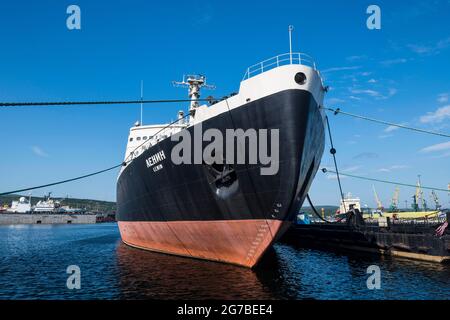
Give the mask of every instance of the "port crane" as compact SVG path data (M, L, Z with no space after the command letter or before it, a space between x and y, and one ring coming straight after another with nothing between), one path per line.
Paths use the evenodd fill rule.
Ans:
M419 176L418 174L418 179L416 189L416 191L412 198L413 198L413 200L412 207L415 212L419 211L419 205L421 202L422 206L423 211L427 211L427 203L425 197L423 196L423 192L421 188L420 174Z
M413 198L412 209L417 212L418 210L419 212L419 203L421 194L420 185L420 180L418 180L416 188L416 192L415 193L412 197Z
M421 181L420 179L421 175L418 175L418 179L416 191L417 203L418 201L418 204L420 199L422 203L422 207L424 211L427 211L427 204L421 188Z
M382 211L384 210L382 209L384 209L382 204L375 189L374 185L372 185L375 199L377 206L377 210Z
M399 192L400 190L398 186L395 189L394 194L391 200L390 211L395 212L399 210L398 208L399 200Z
M436 210L440 210L441 206L439 202L439 199L435 191L436 190L432 190L430 197L431 197L435 204L435 206Z

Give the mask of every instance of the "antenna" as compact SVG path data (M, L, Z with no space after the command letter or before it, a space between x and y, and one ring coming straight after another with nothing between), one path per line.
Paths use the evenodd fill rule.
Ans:
M143 80L141 80L141 92L140 96L141 100L140 107L140 123L142 126L143 122L143 101L142 103L143 99Z
M288 29L289 33L289 42L290 52L289 50L290 54L290 64L292 64L292 31L294 30L294 26L293 25L289 25Z
M206 76L202 75L195 74L183 75L183 81L171 81L175 87L181 87L188 88L188 95L191 100L190 107L190 112L193 113L192 111L199 107L198 99L200 98L200 90L203 88L213 90L216 88L214 85L209 85L206 80Z

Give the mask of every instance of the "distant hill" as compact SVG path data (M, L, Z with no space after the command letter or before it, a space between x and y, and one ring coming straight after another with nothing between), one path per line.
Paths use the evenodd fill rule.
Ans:
M86 199L68 198L51 197L60 201L61 201L61 205L65 206L67 205L74 208L80 208L85 209L89 211L96 211L104 213L109 214L115 213L116 209L116 203L114 202L96 200ZM0 196L0 207L6 205L10 206L12 201L17 200L22 196L29 198L25 195L14 195L8 195ZM32 205L34 205L39 201L45 199L42 197L36 197L32 196Z
M67 205L74 208L81 208L85 209L89 211L98 211L103 213L110 214L115 213L116 209L116 202L104 201L87 199L67 198L69 199L55 197L54 199L60 200L62 205ZM336 211L339 207L338 206L324 205L317 205L315 206L320 214L323 207L324 208L325 216L334 216ZM28 197L24 195L8 195L4 196L0 196L0 206L6 205L10 206L13 200L18 200L22 196ZM316 216L315 215L311 207L307 206L303 206L300 211L305 212L312 216ZM32 205L34 205L39 201L45 199L42 197L32 197Z
M338 206L324 205L314 205L314 206L319 213L320 215L321 213L322 208L324 209L324 213L326 217L330 217L335 215L336 211L340 208ZM312 216L315 216L315 214L312 209L312 208L308 206L303 206L300 211L303 212L305 212Z

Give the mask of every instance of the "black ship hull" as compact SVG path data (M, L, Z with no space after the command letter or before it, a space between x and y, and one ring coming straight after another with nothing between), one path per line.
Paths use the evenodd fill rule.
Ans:
M262 164L235 164L231 165L185 164L175 165L170 158L172 148L178 143L168 138L151 147L125 167L118 180L117 187L117 219L123 241L129 245L150 250L253 267L272 243L283 234L300 209L319 166L324 148L324 122L319 106L310 92L302 90L286 90L248 103L205 120L201 123L203 131L212 128L218 129L225 135L225 129L269 129L279 129L279 162L278 173L271 175L261 175ZM166 156L156 169L148 167L147 158L162 151ZM195 125L186 129L193 135Z

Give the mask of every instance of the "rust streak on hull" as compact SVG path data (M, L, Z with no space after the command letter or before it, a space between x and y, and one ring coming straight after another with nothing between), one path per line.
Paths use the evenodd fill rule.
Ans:
M251 268L255 266L266 250L274 240L274 235L279 235L279 231L287 228L281 220L253 219L251 220L229 220L207 221L177 221L159 222L138 221L134 222L122 221L118 222L122 240L128 245L142 249L188 257L224 262Z

